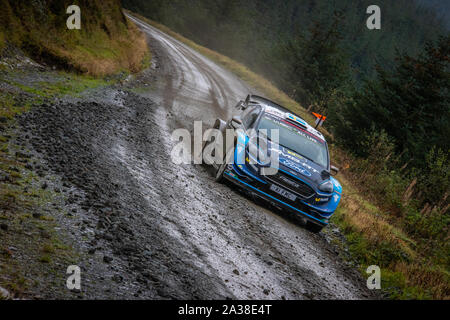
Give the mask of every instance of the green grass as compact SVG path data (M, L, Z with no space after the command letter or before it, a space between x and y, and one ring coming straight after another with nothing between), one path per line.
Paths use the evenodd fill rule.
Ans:
M77 97L86 90L106 86L111 84L114 82L89 76L63 73L60 73L61 79L64 79L54 82L45 82L43 81L34 83L31 85L24 85L19 82L6 80L8 83L20 89L24 92L43 98L53 98L66 95Z
M149 68L151 66L151 62L152 56L150 51L148 51L144 57L142 61L142 65L141 69L143 70Z
M25 168L25 164L17 160L13 152L21 147L9 143L9 149L14 151L5 153L0 150L0 171L4 177L9 177L4 181L0 181L0 220L8 225L8 232L0 231L0 286L7 288L15 297L26 297L30 294L29 285L38 278L42 278L46 272L57 272L62 265L71 265L77 253L71 247L63 243L61 234L56 232L57 225L52 215L43 215L37 219L31 214L36 211L42 211L48 204L57 201L59 195L48 189L43 190L40 186L42 182L39 177L31 171ZM16 248L15 251L8 250L12 247ZM39 283L45 286L47 281ZM16 168L21 174L16 175ZM6 144L8 140L0 142ZM65 275L58 275L59 278ZM16 255L16 251L21 255Z
M84 6L89 6L89 10L84 10L82 14L83 27L79 30L68 30L65 24L65 20L57 18L65 13L60 7L47 4L37 6L26 6L16 5L17 1L2 1L2 11L0 15L0 50L3 48L5 41L23 49L31 55L42 59L49 63L82 73L97 76L113 75L122 71L134 73L140 71L141 63L148 51L145 35L132 23L124 19L119 1L113 0L96 0L82 1ZM47 17L43 20L40 18L43 14Z
M109 86L118 80L106 80L84 75L69 74L61 72L54 77L59 80L51 82L45 82L41 81L26 85L20 82L19 77L16 81L8 78L0 78L0 80L14 87L14 89L9 91L4 90L0 90L0 118L5 118L9 121L13 120L15 116L29 110L34 105L40 105L46 100L51 100L58 97L68 96L75 97L80 97L89 90ZM1 143L4 137L0 136L0 148L3 152L7 152L7 144Z
M51 259L49 255L45 255L41 257L40 256L39 262L46 263L50 263L51 261Z
M0 80L15 88L11 90L0 90L0 118L5 118L10 121L17 115L27 111L34 105L40 105L46 100L50 100L59 97L67 96L76 97L80 97L89 90L108 86L113 84L118 80L108 80L85 75L82 75L60 72L51 74L56 80L51 82L39 81L29 84L24 84L20 81L21 75L16 75L12 74L12 77L0 77ZM6 151L7 146L0 143L0 150ZM4 137L0 136L0 142Z
M102 79L95 78L87 76L80 76L72 75L68 79L54 83L48 83L42 82L38 84L48 96L69 95L78 97L83 92L86 90L106 86L111 83Z
M426 249L402 230L401 226L389 221L390 215L366 200L357 192L345 178L341 177L340 180L344 189L344 194L341 203L332 220L340 229L345 236L347 246L351 255L361 266L360 270L364 277L366 268L371 265L378 265L382 272L382 289L393 299L447 299L450 293L449 276L445 266L441 265Z
M74 250L62 242L55 230L57 225L53 216L49 215L42 215L38 218L34 218L32 212L41 211L56 200L59 195L54 193L50 188L45 189L39 188L42 184L41 178L24 166L26 162L15 157L16 151L26 152L21 147L11 142L12 132L6 130L0 132L0 175L6 179L0 181L0 220L8 225L8 232L0 231L0 286L7 288L16 297L22 297L30 294L28 283L32 282L35 278L43 277L44 272L58 269L62 263L70 265L75 254ZM54 77L58 80L51 83L43 82L37 82L25 85L19 83L21 75L12 73L8 81L9 85L8 90L0 91L0 116L3 124L6 117L6 127L14 124L14 116L30 109L33 105L38 104L47 99L63 95L81 96L85 90L109 84L105 81L85 76L71 75L62 73ZM14 253L9 250L13 246L20 254L20 259L14 258ZM45 282L39 282L44 286Z
M352 258L356 260L360 265L359 270L364 277L367 277L366 270L369 265L378 265L381 270L381 289L386 292L391 299L433 299L433 293L425 287L409 284L407 280L407 276L404 272L396 271L394 267L396 261L405 261L406 264L411 259L408 258L409 250L403 250L389 241L385 241L375 244L363 233L357 230L352 224L347 222L343 216L350 213L344 213L342 208L337 210L333 222L344 232L348 248Z
M111 35L101 30L94 30L88 34L81 32L77 32L75 37L60 34L59 42L51 42L45 49L58 60L70 67L89 75L98 76L112 75L120 72L124 72L134 73L142 70L143 60L149 56L149 52L145 37L137 28L134 24L128 23L128 29L124 26Z
M384 269L381 274L382 287L386 289L390 294L391 299L410 300L412 299L417 300L429 300L433 298L432 294L429 290L416 286L408 285L407 280L405 276L402 272L398 272L392 271L388 269Z
M42 249L42 252L47 254L51 254L55 252L55 249L52 244L45 244Z

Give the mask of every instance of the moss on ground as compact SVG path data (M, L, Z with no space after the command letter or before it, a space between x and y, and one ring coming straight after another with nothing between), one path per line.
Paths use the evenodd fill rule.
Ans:
M2 227L0 231L0 286L6 288L16 297L34 297L37 291L48 292L48 296L54 295L60 297L66 295L64 286L67 266L79 261L79 255L62 237L62 233L56 231L58 227L54 215L68 215L60 210L48 210L48 204L61 202L61 194L47 188L42 188L42 179L30 164L38 160L28 155L28 150L13 143L14 139L15 116L27 111L34 107L38 108L43 102L64 96L81 97L92 90L114 84L120 79L108 80L61 72L41 72L36 81L32 81L34 72L8 70L0 74L0 80L9 85L0 88L0 160L0 223ZM45 82L40 79L50 79Z
M17 159L9 153L0 151L0 218L0 223L2 227L0 231L0 286L6 288L16 297L29 297L38 286L40 290L48 289L50 293L58 290L58 288L64 288L65 271L64 266L74 264L78 255L69 244L65 243L56 229L57 225L52 216L40 213L45 211L45 204L56 202L58 195L53 191L41 188L41 178L32 171L26 168L26 162L21 159ZM55 289L46 282L45 274L50 272L54 273L59 284ZM19 149L19 147L3 140L1 144L9 144L8 150Z

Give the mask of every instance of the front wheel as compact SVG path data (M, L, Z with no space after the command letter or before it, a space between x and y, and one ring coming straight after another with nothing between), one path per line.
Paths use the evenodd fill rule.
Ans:
M231 148L227 153L224 158L223 163L218 166L215 176L215 181L217 182L221 182L223 179L224 172L226 167L232 158L232 157L234 154L234 148Z
M216 172L215 179L216 182L221 182L223 179L223 175L226 167L226 163L222 163L224 164L221 164L218 168Z

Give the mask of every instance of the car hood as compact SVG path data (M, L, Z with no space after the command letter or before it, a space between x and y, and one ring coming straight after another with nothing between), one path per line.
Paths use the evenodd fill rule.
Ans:
M279 159L279 169L283 170L300 179L308 183L316 189L319 184L329 179L329 176L321 175L324 168L310 160L282 146L279 146L275 148L271 148L271 152L275 152L278 153Z

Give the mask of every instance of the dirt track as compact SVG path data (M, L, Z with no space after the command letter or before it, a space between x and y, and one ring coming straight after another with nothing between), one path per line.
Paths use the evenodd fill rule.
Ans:
M73 99L35 109L22 117L21 122L25 133L31 133L30 143L42 154L52 170L73 187L71 206L76 206L86 228L72 233L73 240L79 242L79 250L86 254L80 264L84 269L87 280L82 290L85 298L145 298L210 299L231 298L254 299L361 299L372 297L358 273L342 262L334 248L328 244L323 235L316 235L295 224L284 214L267 209L265 203L257 203L224 185L215 183L209 172L202 166L172 164L170 152L175 142L171 138L171 130L182 127L192 129L194 119L210 124L218 117L228 117L234 104L252 90L236 77L181 43L140 21L133 20L147 33L153 56L153 66L122 85L100 90L81 100Z

